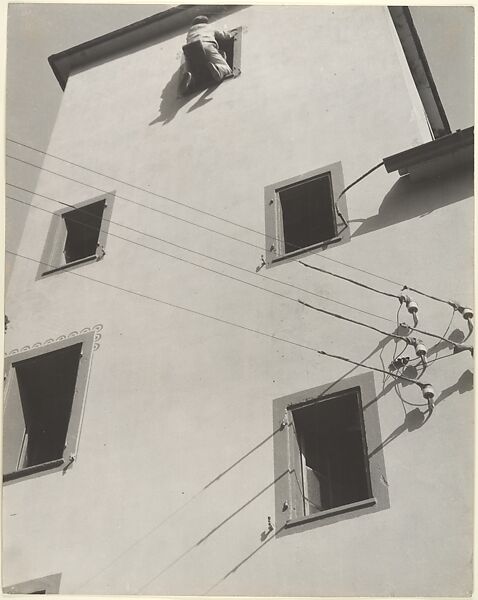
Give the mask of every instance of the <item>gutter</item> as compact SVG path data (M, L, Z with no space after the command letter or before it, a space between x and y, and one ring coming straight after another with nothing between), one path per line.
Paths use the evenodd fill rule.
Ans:
M388 173L398 171L400 175L404 175L409 174L419 166L429 161L460 156L462 165L468 162L473 162L474 140L474 126L440 137L421 145L398 153L383 159L383 162Z

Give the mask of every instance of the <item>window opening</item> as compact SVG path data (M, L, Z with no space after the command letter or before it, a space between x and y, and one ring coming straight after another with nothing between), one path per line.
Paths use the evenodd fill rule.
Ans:
M57 594L59 593L61 578L61 573L48 575L48 576L19 583L3 588L4 594L22 594L26 595L37 594Z
M264 190L265 208L266 266L270 267L283 262L289 262L299 255L350 242L350 230L347 225L348 214L345 194L338 191L345 190L341 162L337 162L266 186ZM342 228L338 226L338 216L345 224Z
M81 343L33 358L15 364L14 369L16 375L24 421L24 433L16 470L23 469L62 458L70 419L81 350Z
M282 216L284 241L286 254L333 238L336 234L336 226L331 175L329 171L313 178L284 187L277 190L280 201Z
M105 247L107 240L108 227L111 217L114 198L114 193L98 197L55 213L47 236L41 262L49 266L45 269L41 264L39 270L39 276L48 275L89 262L101 260L105 255Z
M17 479L44 471L58 470L63 468L65 461L69 459L68 466L75 460L80 426L82 418L94 342L95 332L90 332L50 344L48 348L36 348L5 358L5 390L3 420L3 478L5 482Z
M361 501L372 497L367 450L359 390L350 390L342 395L326 398L296 409L291 409L299 448L301 462L304 514L308 515Z
M67 264L85 258L96 255L104 208L105 208L105 199L80 208L76 209L63 214L63 217L67 231L64 250L65 263Z
M219 40L218 44L219 46L219 50L224 57L232 71L234 67L234 59L235 37L232 37L228 39Z

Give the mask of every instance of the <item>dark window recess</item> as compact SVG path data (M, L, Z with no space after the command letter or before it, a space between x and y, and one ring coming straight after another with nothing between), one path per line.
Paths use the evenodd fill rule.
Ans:
M218 42L219 50L223 55L225 57L226 61L232 70L234 67L234 58L235 38L233 37L226 40L221 40Z
M59 592L61 578L61 574L54 574L44 577L19 583L3 588L4 594L21 594L25 595L38 594L58 594Z
M306 515L364 500L372 497L367 450L359 391L350 390L339 396L335 396L292 411L301 456L304 503L304 511Z
M70 419L82 344L76 344L71 346L16 363L15 368L25 427L25 432L18 462L18 470L62 458Z
M332 186L330 172L311 179L293 184L277 190L280 200L283 223L285 250L286 254L330 239L336 236L336 226Z
M96 254L98 242L105 205L105 200L90 204L83 208L79 208L63 214L67 231L64 251L65 261L67 264Z

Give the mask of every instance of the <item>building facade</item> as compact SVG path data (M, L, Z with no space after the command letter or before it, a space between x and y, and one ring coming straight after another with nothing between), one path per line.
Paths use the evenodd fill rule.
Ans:
M42 168L15 261L7 297L4 433L3 584L6 592L75 594L300 595L468 595L472 586L473 408L471 342L473 215L473 128L452 133L408 10L382 7L180 6L49 58L65 96L45 155L23 145L16 155L27 168ZM198 13L235 33L228 53L234 76L184 97L179 94L186 31ZM6 192L20 203L25 192L18 180ZM423 339L425 359L419 359L421 346L406 337Z

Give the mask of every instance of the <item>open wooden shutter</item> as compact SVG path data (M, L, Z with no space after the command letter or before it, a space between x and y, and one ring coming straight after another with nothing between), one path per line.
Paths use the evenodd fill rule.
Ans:
M302 460L297 434L292 413L289 413L290 426L289 429L289 454L290 486L291 497L290 518L295 519L304 516L304 488L303 483Z
M60 217L56 215L53 217L55 220L54 232L49 241L51 247L48 262L48 266L47 270L53 269L61 267L65 264L64 249L67 233L66 224L63 216Z
M7 387L4 402L3 425L3 473L6 474L16 471L22 448L25 431L25 422L16 370L12 364L7 382Z
M282 214L279 195L276 192L275 185L265 187L265 223L266 245L266 261L269 265L276 259L284 253L283 248L283 243Z
M305 460L303 460L304 486L304 491L306 511L307 514L318 512L322 510L321 491L319 475L315 470L306 465Z
M234 34L232 41L233 49L233 60L231 65L234 77L238 77L241 73L241 63L242 41L242 26L232 30Z

